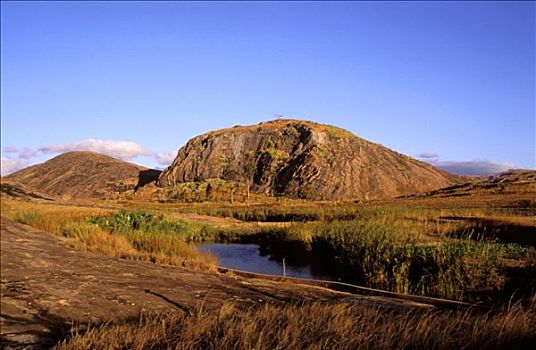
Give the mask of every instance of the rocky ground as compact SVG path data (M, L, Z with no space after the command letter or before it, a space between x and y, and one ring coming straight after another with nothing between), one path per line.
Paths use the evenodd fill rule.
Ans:
M276 303L309 300L334 300L361 303L379 303L399 307L426 305L382 297L362 296L333 291L328 289L289 281L273 281L265 279L249 278L199 271L138 261L130 261L89 252L76 251L66 246L61 239L47 233L2 217L1 222L1 332L0 348L47 348L66 336L74 325L122 320L138 316L143 312L154 312L176 310L180 312L187 312L202 304L204 308L216 308L226 301L233 301L245 307L265 302Z

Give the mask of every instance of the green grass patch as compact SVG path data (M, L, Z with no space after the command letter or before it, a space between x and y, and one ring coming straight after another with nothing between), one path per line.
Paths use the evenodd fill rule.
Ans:
M164 218L163 215L156 215L152 213L140 210L132 211L122 210L107 216L92 216L88 218L89 222L97 225L113 233L121 233L132 234L136 232L142 232L146 235L150 235L162 237L167 236L171 239L175 239L185 241L201 241L214 240L219 232L214 227L207 224L196 223L182 220L169 220Z
M15 214L14 220L19 223L31 225L33 223L40 223L44 221L44 219L42 215L38 212L34 210L28 210L26 211L20 211Z

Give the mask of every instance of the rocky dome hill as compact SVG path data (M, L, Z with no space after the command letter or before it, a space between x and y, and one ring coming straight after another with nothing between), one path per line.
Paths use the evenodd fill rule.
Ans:
M370 199L391 197L432 190L453 185L461 178L419 161L358 137L348 131L332 126L297 120L276 120L251 126L241 126L209 132L191 139L179 151L175 161L159 176L158 185L162 188L186 182L199 182L217 179L251 184L251 190L261 193L299 198L332 200L337 199Z
M92 152L76 151L62 154L43 163L31 166L4 177L8 181L12 181L32 189L58 197L69 198L113 198L122 193L133 192L136 188L156 179L160 172L104 155Z

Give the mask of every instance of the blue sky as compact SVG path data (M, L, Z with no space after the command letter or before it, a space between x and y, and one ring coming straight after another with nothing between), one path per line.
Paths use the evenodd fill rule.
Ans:
M333 124L400 152L457 171L488 173L514 167L535 168L535 2L286 2L232 2L226 3L144 2L1 2L1 136L3 173L50 158L63 151L81 149L96 150L145 165L163 167L169 164L172 154L190 138L205 131L236 125L255 124L278 115Z

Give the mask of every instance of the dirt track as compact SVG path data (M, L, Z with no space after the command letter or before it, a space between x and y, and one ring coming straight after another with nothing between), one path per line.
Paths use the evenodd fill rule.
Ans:
M226 301L234 301L245 306L268 302L276 303L305 300L343 300L351 302L379 303L401 307L401 302L393 299L359 296L336 292L323 288L292 283L237 277L228 277L222 274L194 271L182 268L158 265L146 262L130 261L89 252L76 251L64 245L62 240L43 231L1 217L1 333L0 348L34 348L47 347L63 337L73 324L120 320L137 316L140 312L177 310L187 312L203 302L203 308L214 308Z

